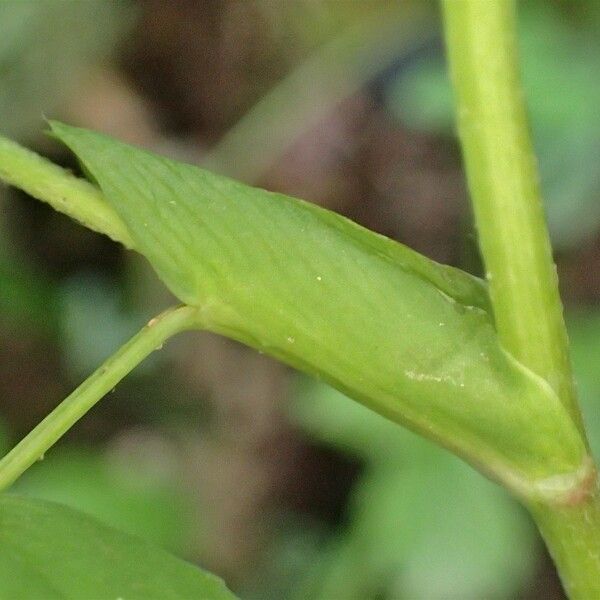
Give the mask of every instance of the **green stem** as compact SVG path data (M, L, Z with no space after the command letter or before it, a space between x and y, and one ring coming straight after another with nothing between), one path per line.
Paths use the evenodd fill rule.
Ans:
M448 56L456 95L458 126L479 236L498 332L504 347L522 363L549 382L583 432L570 369L567 338L554 263L541 200L536 162L529 133L518 68L514 2L510 0L483 2L479 0L443 0Z
M153 351L178 332L192 328L196 322L197 309L186 306L180 306L168 310L150 321L143 329L124 345L58 406L0 461L0 490L7 488L29 467L43 456L48 449L138 364Z
M558 568L565 590L570 598L584 600L600 598L600 493L597 487L582 501L573 506L557 507L550 507L538 504L529 507L554 561Z
M129 248L134 249L134 243L128 231L115 211L104 199L99 189L85 180L74 176L73 174L10 140L0 136L0 179L25 191L32 196L51 205L54 209L67 215L93 230L106 235Z
M460 138L498 334L505 349L551 385L586 439L582 420L575 393L568 352L568 342L554 263L540 195L537 169L529 133L518 68L516 30L516 9L514 0L443 0L448 57L455 90ZM575 598L599 597L600 575L600 499L594 474L573 497L571 506L563 507L535 504L529 506L555 560L566 589Z

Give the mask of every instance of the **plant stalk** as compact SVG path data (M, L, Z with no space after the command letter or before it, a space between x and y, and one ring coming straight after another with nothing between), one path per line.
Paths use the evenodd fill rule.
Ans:
M568 351L568 341L549 236L543 211L536 161L529 132L518 67L516 29L516 6L514 0L442 0L449 63L456 97L458 129L498 335L505 350L551 385L585 439L585 432L575 392ZM553 556L565 587L572 598L600 597L600 497L595 479L574 494L571 507L559 507L546 504L531 504L529 508L540 529Z
M582 421L575 394L568 353L568 343L554 262L542 204L536 160L529 132L518 67L515 4L513 0L494 0L490 2L475 0L443 0L448 57L456 98L458 127L479 237L498 333L505 348L518 360L550 384L583 432Z
M539 529L558 570L564 587L568 597L574 600L588 600L600 598L600 492L596 483L590 494L574 506L550 507L540 504L530 505L529 509Z
M32 196L51 205L54 209L67 215L94 231L104 234L130 249L134 249L134 243L128 231L118 215L106 201L98 188L48 160L8 139L0 136L0 179L23 190Z
M180 306L169 309L153 319L139 332L123 346L62 402L0 461L0 490L6 489L31 465L42 458L55 442L83 416L103 397L108 393L134 368L145 358L176 333L191 328L196 321L197 309L187 306Z

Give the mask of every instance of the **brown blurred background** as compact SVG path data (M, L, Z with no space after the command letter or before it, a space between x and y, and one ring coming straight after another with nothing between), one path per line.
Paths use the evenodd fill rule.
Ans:
M48 455L16 484L18 491L71 504L121 528L140 534L222 575L242 598L338 599L563 598L552 566L528 518L504 493L450 456L364 410L330 389L226 339L206 334L185 334L146 361L78 424ZM101 0L5 0L0 6L0 130L75 171L78 167L65 151L42 134L45 116L102 131L132 143L333 209L436 260L479 274L480 266L456 138L436 3L422 0L144 0L125 2ZM1 188L0 199L0 443L7 449L150 317L170 303L169 295L143 260L16 191ZM600 5L594 0L528 0L519 4L524 80L572 341L574 363L594 448L600 447L599 377L600 353L600 166Z

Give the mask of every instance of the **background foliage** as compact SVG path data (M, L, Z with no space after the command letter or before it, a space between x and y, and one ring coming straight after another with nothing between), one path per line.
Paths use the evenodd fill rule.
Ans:
M503 492L448 455L344 399L322 384L308 381L231 342L208 335L186 335L143 364L14 487L15 492L66 503L216 571L246 598L332 598L398 598L561 598L554 573L526 516ZM479 267L452 122L452 104L442 56L438 16L432 3L406 2L396 10L390 2L193 2L22 2L7 0L0 5L0 129L75 169L66 153L40 136L42 114L109 133L126 140L327 206L439 260L478 273ZM2 188L0 198L0 406L4 449L25 433L105 357L171 299L141 260L16 192ZM524 78L572 340L573 360L594 451L600 450L599 382L600 330L598 267L600 262L599 71L600 10L593 0L550 2L530 0L520 5Z

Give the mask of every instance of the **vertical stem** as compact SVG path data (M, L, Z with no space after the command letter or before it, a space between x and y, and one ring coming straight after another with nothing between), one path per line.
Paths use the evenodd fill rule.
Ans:
M514 0L442 0L448 56L456 97L458 127L479 237L498 334L505 349L551 385L585 438L585 433L575 394L568 353L568 340L564 323L556 273L540 195L537 168L529 134L518 69L515 4ZM569 507L535 503L528 506L537 523L556 563L567 592L574 598L600 598L600 496L596 482L593 478Z
M153 351L163 344L170 337L194 324L197 311L193 307L181 306L167 310L152 320L137 334L123 346L60 404L0 461L0 490L7 488L28 468L43 456L46 451L126 375Z
M568 343L549 238L542 206L536 162L529 133L518 68L515 22L515 3L511 0L443 0L449 64L456 96L458 127L490 293L498 332L503 346L523 364L550 383L582 431L581 418L575 395L568 354Z
M528 506L534 518L558 570L567 595L574 600L589 600L600 598L600 493L596 486L582 502L572 506L550 507L538 504Z

